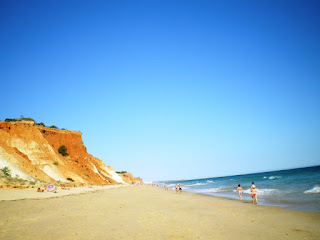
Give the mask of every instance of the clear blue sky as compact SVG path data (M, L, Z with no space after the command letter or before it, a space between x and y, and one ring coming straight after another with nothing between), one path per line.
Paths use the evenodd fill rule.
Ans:
M31 117L39 122L73 130L80 130L88 152L119 171L126 170L148 181L153 180L184 179L220 176L308 166L320 165L320 1L314 1L173 1L6 1L0 0L0 62L1 98L0 119L26 117Z

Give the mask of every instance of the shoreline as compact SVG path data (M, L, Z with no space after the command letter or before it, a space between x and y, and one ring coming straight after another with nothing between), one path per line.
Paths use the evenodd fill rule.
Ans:
M31 239L35 240L39 239L128 239L128 235L132 240L155 239L200 239L204 240L217 239L311 239L320 239L320 213L308 212L302 212L271 206L254 205L246 201L237 201L220 197L214 197L197 193L167 191L158 187L147 185L137 185L131 187L101 188L88 192L81 192L86 194L72 194L67 197L59 197L49 198L0 201L0 239Z
M309 212L320 213L320 211L316 209L314 208L316 207L309 207L307 210L304 205L298 203L286 202L281 202L269 200L261 198L258 197L258 204L259 206L263 206L280 207L280 208L285 209L292 210L300 212ZM242 198L244 200L240 200L238 194L229 192L227 193L213 193L209 194L203 193L195 193L197 194L201 194L206 195L212 197L216 197L221 198L238 201L247 201L251 203L251 195L246 193L243 193ZM193 192L188 192L191 193Z
M116 188L129 187L134 187L134 185L95 185L91 186L71 187L63 191L62 187L57 187L57 193L47 192L36 192L36 188L10 189L0 189L0 202L5 201L13 201L33 199L40 199L57 198L65 196L75 195L80 194L93 192ZM233 201L244 202L252 204L250 194L243 194L243 200L240 200L237 194L227 193L213 193L211 194L183 191L183 194L193 194L201 196L205 196L210 198L214 198L223 199L229 201L229 200ZM320 212L316 211L306 210L301 210L288 207L290 205L285 203L280 203L275 202L273 203L269 202L264 199L259 199L259 202L257 206L275 207L280 208L286 210L290 210L300 212L305 212L320 213ZM146 184L143 185L152 187L159 188L160 191L164 189L160 186L153 186ZM176 192L173 188L168 190L172 192Z

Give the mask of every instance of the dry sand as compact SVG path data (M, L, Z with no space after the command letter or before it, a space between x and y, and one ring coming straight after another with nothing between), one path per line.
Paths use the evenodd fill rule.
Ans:
M133 186L116 188L45 199L32 199L5 201L0 201L0 239L60 239L123 239L127 240L180 239L201 239L205 240L214 239L320 239L320 213L301 212L266 206L257 206L247 202L218 198L197 194L187 193L177 194L173 191L165 191L161 188L149 186Z
M37 188L15 189L0 189L0 200L14 200L31 199L50 198L69 195L73 194L77 194L105 189L115 188L127 186L129 185L105 185L103 186L79 187L73 187L65 188L57 187L57 190L54 192L45 192L47 191L41 192L42 193L37 192ZM41 187L41 189L46 189L43 187Z

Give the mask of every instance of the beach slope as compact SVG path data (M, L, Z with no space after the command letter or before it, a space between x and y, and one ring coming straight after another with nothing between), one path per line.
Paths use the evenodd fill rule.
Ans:
M0 239L90 239L134 239L138 240L149 239L283 239L320 239L320 213L301 212L266 206L257 206L250 203L189 193L178 194L173 191L165 191L161 188L150 186L130 186L103 190L53 198L0 201Z

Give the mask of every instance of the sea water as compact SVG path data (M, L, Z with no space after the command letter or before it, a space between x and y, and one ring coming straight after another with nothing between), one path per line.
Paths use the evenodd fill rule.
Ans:
M225 197L233 199L240 199L236 190L239 183L243 190L243 200L247 200L251 201L251 197L250 186L253 181L257 189L258 201L259 205L264 205L279 206L284 208L302 211L307 211L320 212L320 166L315 167L311 167L295 169L260 173L212 178L177 181L163 181L157 183L163 186L164 184L168 185L170 189L175 189L175 184L181 184L183 191L204 194L221 197Z

